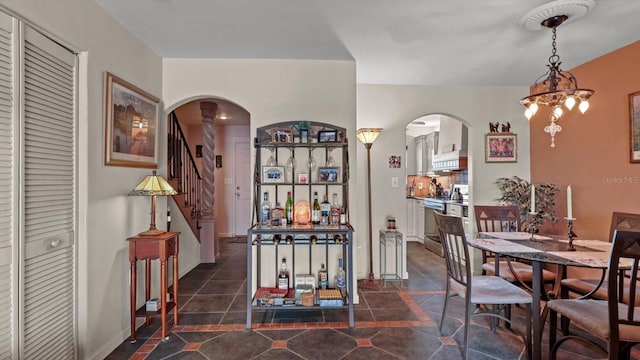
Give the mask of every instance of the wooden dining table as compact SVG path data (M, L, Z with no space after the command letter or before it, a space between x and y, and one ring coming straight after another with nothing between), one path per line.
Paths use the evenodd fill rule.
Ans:
M544 320L542 304L544 286L542 275L542 271L545 264L554 264L558 266L558 274L565 274L567 266L601 269L607 269L610 251L611 243L599 240L586 240L578 239L573 241L574 250L570 252L568 240L555 236L534 235L524 232L480 232L477 238L468 237L467 241L469 246L495 254L496 258L495 274L499 275L498 257L505 256L531 262L533 273L531 288L533 301L531 309L532 313L532 358L537 360L542 358L541 348Z

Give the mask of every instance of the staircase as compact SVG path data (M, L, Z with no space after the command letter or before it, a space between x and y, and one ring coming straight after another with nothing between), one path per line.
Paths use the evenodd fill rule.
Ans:
M194 159L175 113L171 112L169 116L168 131L168 182L179 194L173 196L174 201L189 225L195 237L200 241L200 232L199 219L201 215L202 205L202 178L196 166Z

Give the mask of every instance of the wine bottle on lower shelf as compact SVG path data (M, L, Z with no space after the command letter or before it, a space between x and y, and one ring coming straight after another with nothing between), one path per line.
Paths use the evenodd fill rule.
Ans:
M278 286L277 286L279 290L284 290L288 291L290 278L289 277L289 272L286 263L286 258L283 257L282 260L281 267L278 276Z
M340 258L338 258L338 268L334 279L335 281L335 287L340 290L343 296L345 295L346 285L346 276L345 272L343 268L343 260L340 256Z
M328 287L328 272L326 268L324 263L322 263L321 266L320 270L318 272L318 288L321 289L327 289Z

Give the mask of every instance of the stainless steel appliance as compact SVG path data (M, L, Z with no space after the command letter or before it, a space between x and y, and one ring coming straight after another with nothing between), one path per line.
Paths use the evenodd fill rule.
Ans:
M423 200L424 208L425 206L424 233L424 244L425 248L440 256L443 256L440 240L435 221L434 211L445 212L445 198L427 198Z

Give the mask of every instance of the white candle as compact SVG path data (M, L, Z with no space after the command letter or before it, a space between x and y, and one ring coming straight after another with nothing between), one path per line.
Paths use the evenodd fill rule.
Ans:
M572 189L570 184L567 188L567 217L568 219L572 219Z
M535 191L535 187L532 183L531 185L530 204L530 211L531 213L535 213L536 212L536 208Z

